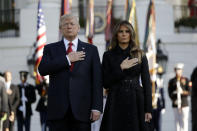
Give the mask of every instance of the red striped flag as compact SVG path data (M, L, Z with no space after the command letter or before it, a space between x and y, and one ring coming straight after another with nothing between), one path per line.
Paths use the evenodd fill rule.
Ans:
M36 84L39 84L43 79L42 75L41 77L38 71L38 66L42 58L43 54L43 49L46 44L46 27L44 19L44 15L41 4L41 0L39 0L38 3L37 21L37 37L36 44L35 59L36 61L34 70L36 78Z
M86 25L86 36L88 40L88 42L92 44L92 41L94 33L94 0L88 0L87 16Z

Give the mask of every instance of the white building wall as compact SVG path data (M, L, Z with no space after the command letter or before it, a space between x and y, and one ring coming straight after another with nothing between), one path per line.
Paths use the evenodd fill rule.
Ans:
M14 76L14 82L18 83L19 81L17 72L22 69L28 69L26 61L30 48L36 40L37 5L37 1L33 0L16 0L16 4L20 9L20 37L14 38L0 38L0 61L4 64L0 64L0 71L11 70ZM164 43L196 43L197 39L197 34L175 34L173 26L174 25L173 20L173 11L172 6L164 0L155 0L156 14L156 34L157 38L161 38ZM59 32L58 28L59 22L60 0L42 0L42 4L46 23L47 29L47 43L56 42L58 39ZM150 1L144 0L136 0L137 8L137 12L139 31L140 41L142 44L144 37L145 26L148 3ZM93 40L94 44L98 46L101 58L105 48L104 34L96 34ZM95 0L95 6L100 5L105 5L107 0ZM125 3L121 0L115 0L115 4L123 7ZM78 7L78 0L73 0L73 7ZM80 34L80 39L87 41L84 34ZM120 11L118 15L124 17L124 10Z

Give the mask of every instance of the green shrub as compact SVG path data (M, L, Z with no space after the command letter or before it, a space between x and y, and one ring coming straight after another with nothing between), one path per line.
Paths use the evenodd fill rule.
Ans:
M176 21L175 22L175 27L177 28L181 26L194 28L197 27L197 17L184 17Z

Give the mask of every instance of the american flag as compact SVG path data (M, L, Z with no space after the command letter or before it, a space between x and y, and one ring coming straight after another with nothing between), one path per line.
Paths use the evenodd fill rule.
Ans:
M46 27L44 19L44 15L41 4L41 0L39 0L38 3L37 21L37 38L36 43L35 58L36 61L35 66L34 73L35 71L36 80L36 84L39 84L43 79L40 75L38 71L38 66L40 62L43 55L43 49L46 44Z

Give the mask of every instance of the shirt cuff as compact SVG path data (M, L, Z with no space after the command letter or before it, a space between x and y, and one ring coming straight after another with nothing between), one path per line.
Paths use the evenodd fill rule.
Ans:
M66 55L67 60L69 64L70 67L71 65L71 63L68 56Z
M100 112L101 113L99 110L92 109L91 111Z

